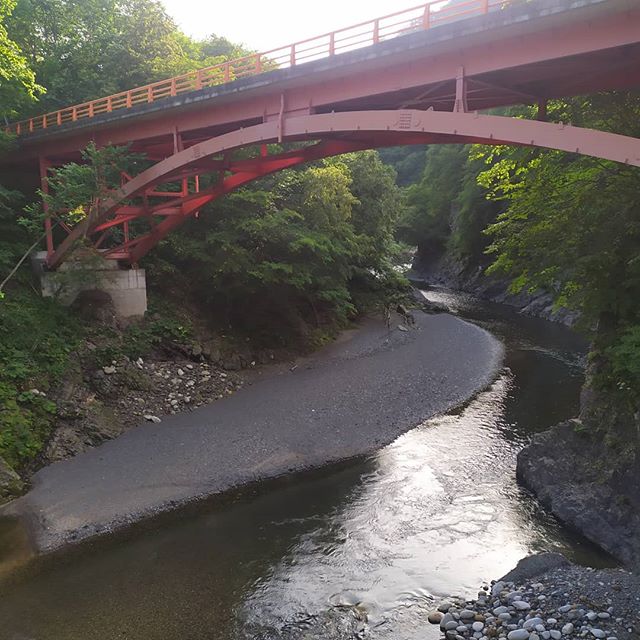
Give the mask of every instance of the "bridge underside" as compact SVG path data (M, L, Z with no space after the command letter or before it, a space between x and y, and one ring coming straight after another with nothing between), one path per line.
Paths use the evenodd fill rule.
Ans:
M182 149L180 139L176 140L175 153L132 178L126 176L124 185L108 199L95 205L85 220L71 229L60 222L58 226L65 234L57 248L50 218L48 240L48 266L55 269L81 241L88 242L106 257L127 264L135 264L166 236L200 211L208 203L242 186L271 173L323 158L365 149L410 144L466 143L524 145L581 154L640 167L640 139L560 124L473 113L409 110L387 111L356 111L285 118L230 132ZM293 151L269 155L267 143L314 142ZM246 147L259 147L260 155L247 159L233 159L233 152ZM201 190L198 176L214 174L218 177L213 185ZM172 191L163 186L171 183L177 183L180 191Z

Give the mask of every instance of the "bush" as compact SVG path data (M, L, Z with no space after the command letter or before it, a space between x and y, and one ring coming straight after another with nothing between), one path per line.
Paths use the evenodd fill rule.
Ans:
M622 332L612 345L605 350L605 355L611 370L610 381L616 389L636 401L640 399L640 325L632 325Z
M0 454L11 467L18 468L42 449L52 428L55 404L40 394L30 393L35 388L43 393L61 379L69 364L70 355L82 337L83 331L76 318L66 309L51 299L42 299L36 294L23 290L0 301Z

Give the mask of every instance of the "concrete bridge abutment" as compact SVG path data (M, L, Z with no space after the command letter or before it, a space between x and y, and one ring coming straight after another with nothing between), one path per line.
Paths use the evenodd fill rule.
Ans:
M144 316L147 309L146 276L144 269L120 267L117 262L94 256L84 259L75 260L71 259L62 264L57 271L46 271L46 252L37 252L31 260L38 279L43 297L55 297L66 307L74 303L82 292L97 291L107 294L112 300L114 313L121 318L136 318Z

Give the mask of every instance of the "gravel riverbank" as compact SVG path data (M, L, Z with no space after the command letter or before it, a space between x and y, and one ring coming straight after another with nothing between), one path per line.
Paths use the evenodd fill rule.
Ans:
M442 636L448 640L490 640L495 638L509 640L637 640L640 636L640 577L624 569L606 569L596 570L571 564L558 554L547 553L529 557L520 562L516 568L502 579L483 586L476 600L443 602L428 618L431 623L440 625Z
M108 533L195 500L202 499L242 485L374 452L426 419L461 404L492 381L501 365L503 351L499 342L483 329L446 314L432 315L417 312L415 327L395 326L389 331L380 320L370 320L315 356L251 384L225 399L191 412L167 416L161 423L147 422L94 449L36 472L30 492L1 509L0 516L15 516L27 525L36 550L47 553L95 536Z

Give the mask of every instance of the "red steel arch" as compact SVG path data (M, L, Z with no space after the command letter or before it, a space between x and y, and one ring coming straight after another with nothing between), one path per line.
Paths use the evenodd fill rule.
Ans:
M150 231L132 239L125 234L125 241L105 251L106 257L134 264L170 232L182 224L208 203L252 181L271 173L306 162L357 150L406 144L433 143L470 143L523 145L576 153L640 167L640 139L568 125L500 116L481 115L477 113L409 110L381 110L332 113L277 119L215 137L175 153L130 180L110 198L98 204L84 221L71 230L56 251L49 251L48 266L54 269L65 259L79 238L94 237L94 245L99 248L105 236L113 227L124 226L137 219L150 220ZM153 193L153 187L173 181L186 181L188 177L219 170L224 177L214 186L198 193L184 193L163 204L151 207L147 204L131 205L130 201ZM319 141L317 144L298 150L271 156L266 154L266 146L259 158L231 161L231 152L249 146L278 142Z

